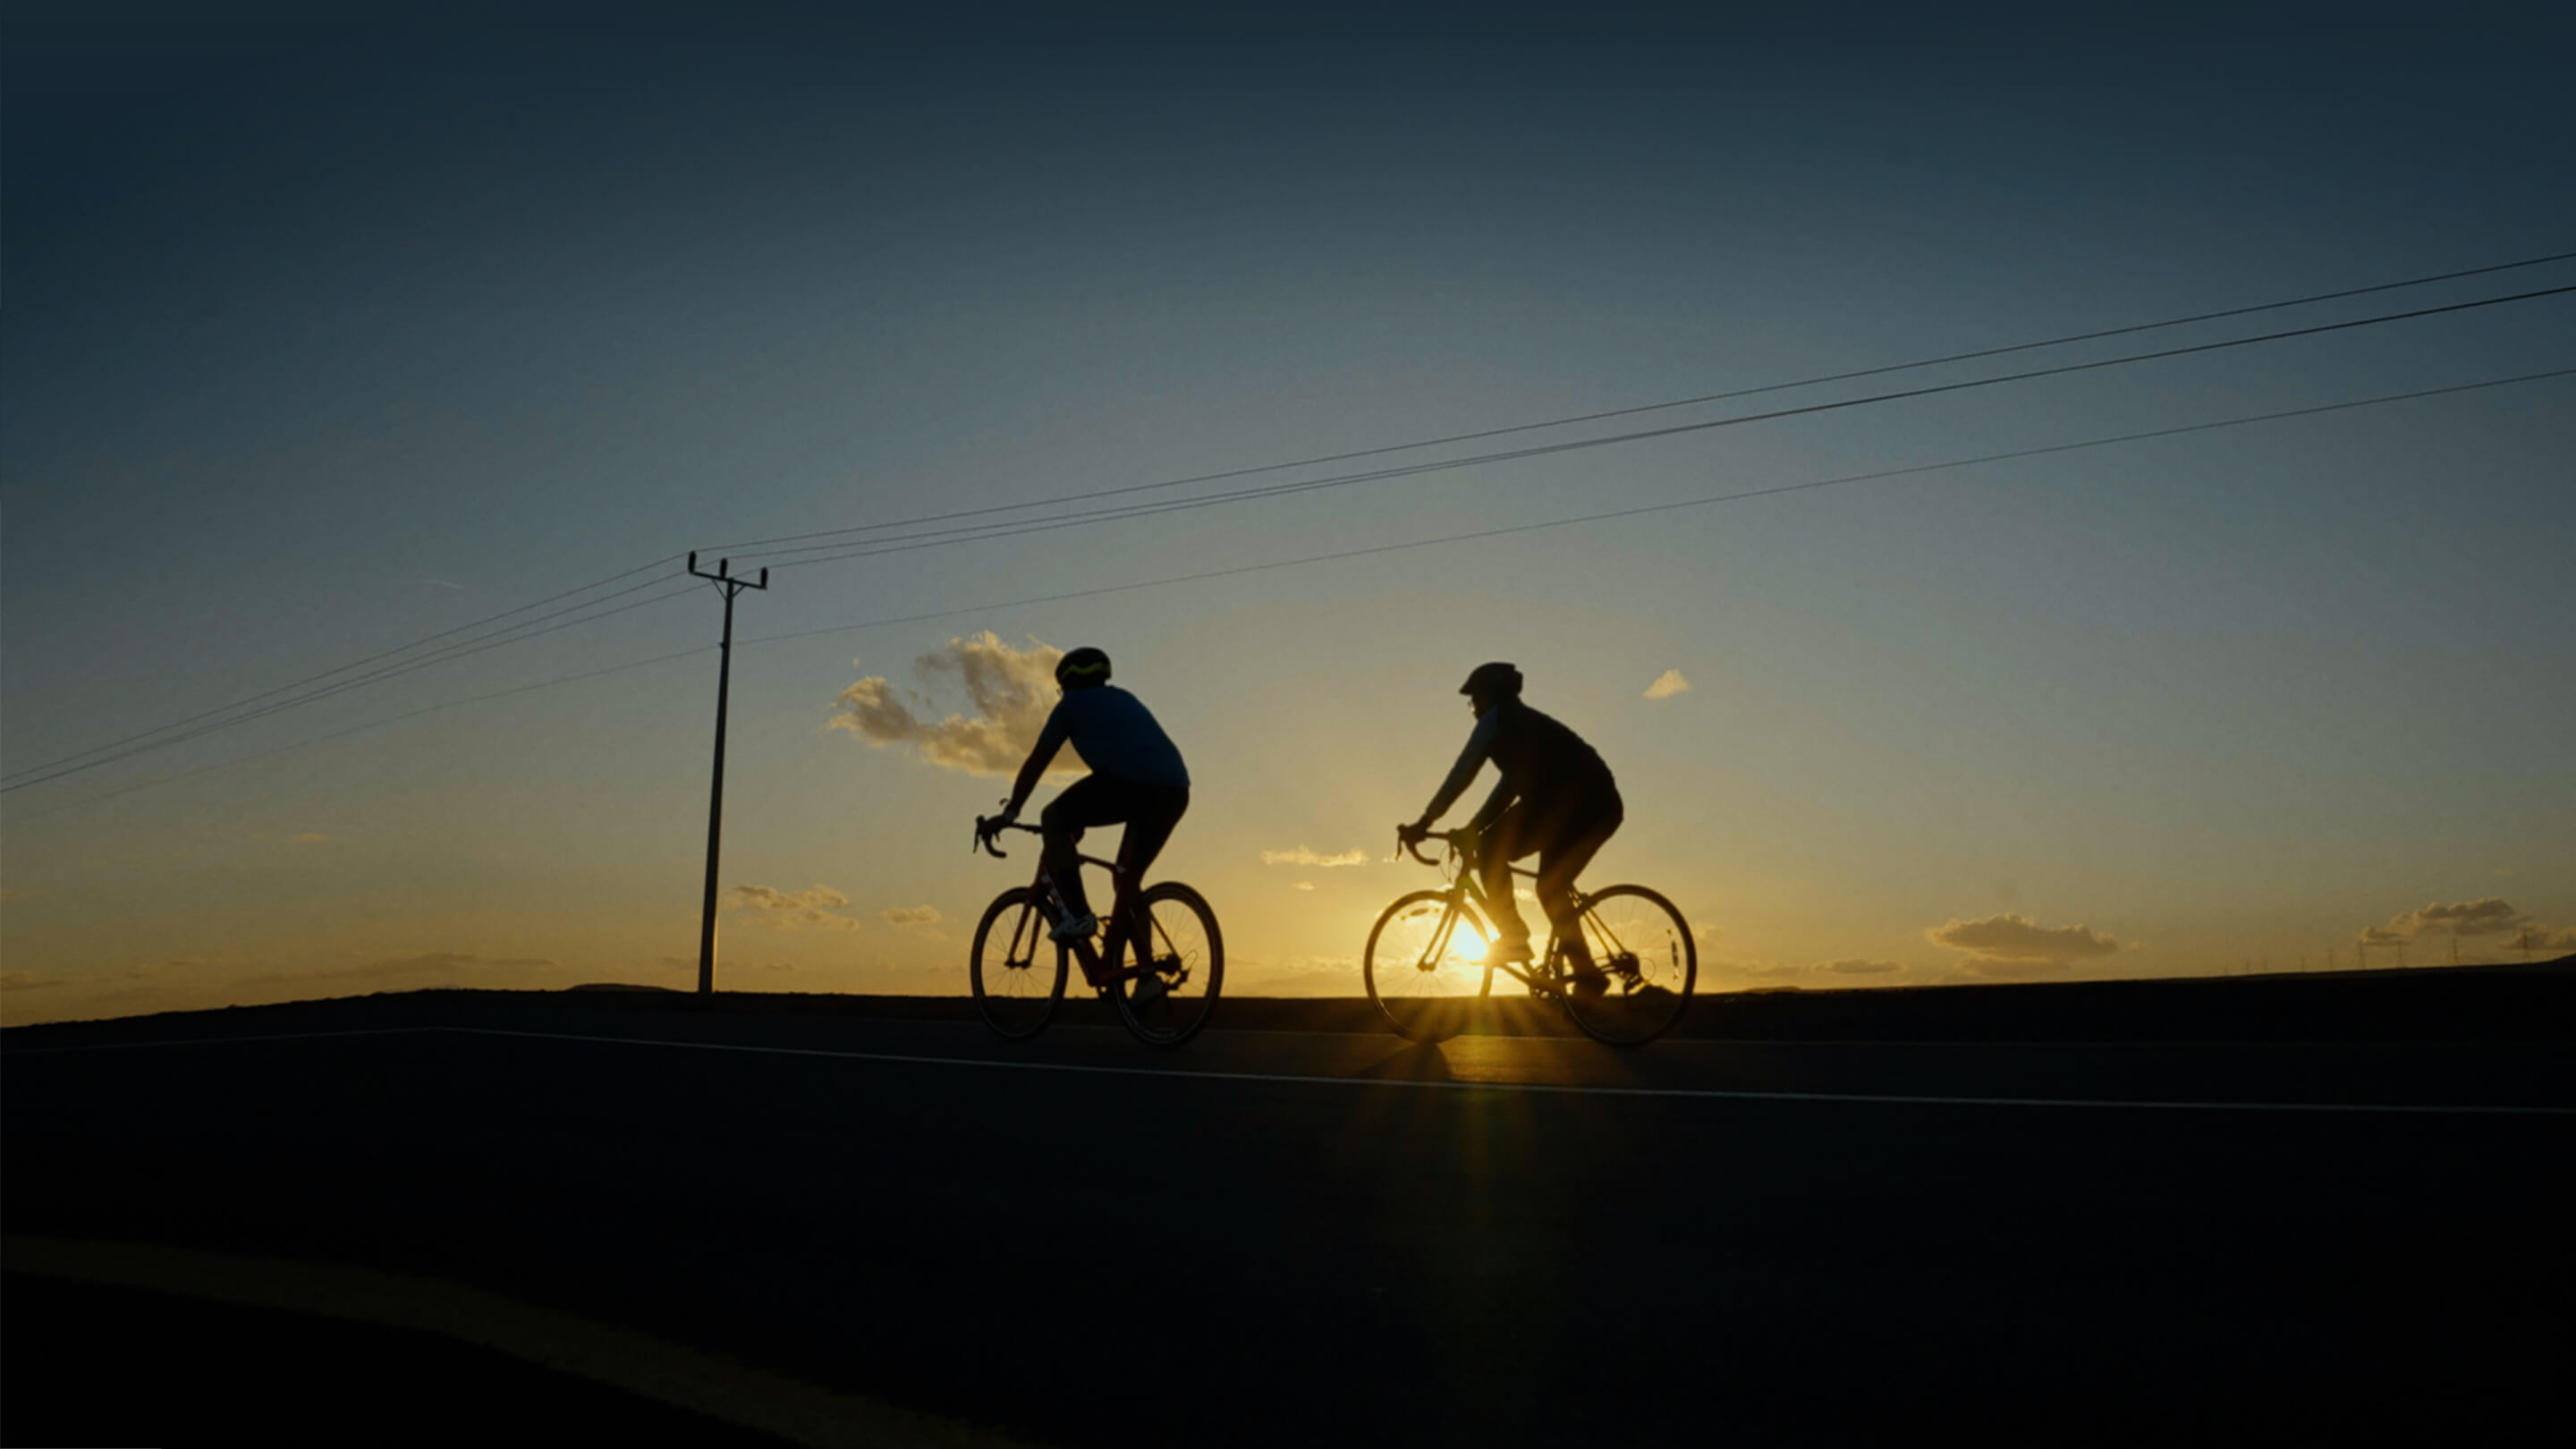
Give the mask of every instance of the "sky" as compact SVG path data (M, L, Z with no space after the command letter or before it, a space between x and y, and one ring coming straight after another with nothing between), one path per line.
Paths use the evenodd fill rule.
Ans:
M1702 990L2158 976L2522 957L2576 946L2574 380L2576 300L2565 293L1907 398L1880 395L2576 285L2569 259L2183 326L1335 462L1318 460L2576 252L2571 24L2536 7L2426 11L1812 9L1795 17L1399 8L1208 19L1185 9L382 7L12 7L0 96L0 1019L11 1023L424 987L695 983L721 601L681 557L773 572L734 606L719 987L956 995L976 915L1021 872L966 850L1046 705L1052 651L1096 644L1183 749L1196 788L1158 872L1199 885L1226 924L1230 994L1356 994L1359 945L1386 901L1437 880L1391 850L1466 740L1465 673L1501 658L1617 772L1628 822L1585 877L1661 888L1699 931ZM2466 391L1859 481L1834 480L2489 382ZM374 679L481 630L537 619L542 635ZM1098 511L1303 481L1317 488L1130 517ZM1620 435L1847 400L1854 405L1622 440ZM927 531L1060 518L1086 523L998 536Z

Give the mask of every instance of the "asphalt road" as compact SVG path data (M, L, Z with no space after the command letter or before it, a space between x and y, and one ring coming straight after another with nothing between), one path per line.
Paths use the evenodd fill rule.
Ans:
M1068 1446L1880 1442L1950 1431L2132 1442L2485 1435L2568 1418L2576 1070L2565 1042L2115 1044L1669 1041L1626 1054L1567 1038L1473 1038L1421 1049L1375 1033L1214 1031L1181 1053L1150 1053L1107 1027L1064 1026L1021 1048L952 1021L492 1006L430 1019L358 1003L343 1012L254 1013L13 1033L5 1056L8 1231L208 1248L425 1275L616 1323L820 1384ZM28 1324L11 1312L12 1393Z

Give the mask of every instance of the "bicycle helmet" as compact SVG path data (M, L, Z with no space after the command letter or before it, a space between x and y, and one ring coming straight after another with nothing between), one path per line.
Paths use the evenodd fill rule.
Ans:
M1504 662L1490 662L1479 666L1470 674L1459 692L1472 697L1502 698L1518 698L1522 692L1523 678L1515 666Z
M1055 681L1064 689L1086 688L1106 684L1111 676L1110 658L1103 650L1086 646L1069 651L1059 661L1055 669Z

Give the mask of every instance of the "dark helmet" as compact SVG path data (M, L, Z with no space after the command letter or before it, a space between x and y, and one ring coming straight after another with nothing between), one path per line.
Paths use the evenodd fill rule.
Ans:
M1093 687L1107 683L1111 676L1110 658L1103 650L1086 646L1069 651L1059 661L1055 670L1055 679L1061 688L1070 689Z
M1522 691L1523 679L1516 667L1506 662L1491 662L1479 666L1470 674L1459 692L1473 697L1494 698L1518 698Z

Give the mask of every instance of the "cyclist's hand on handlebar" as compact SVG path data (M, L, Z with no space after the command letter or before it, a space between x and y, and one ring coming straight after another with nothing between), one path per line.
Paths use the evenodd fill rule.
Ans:
M1401 823L1396 828L1396 834L1401 845L1408 847L1415 846L1430 835L1428 828L1418 823Z

